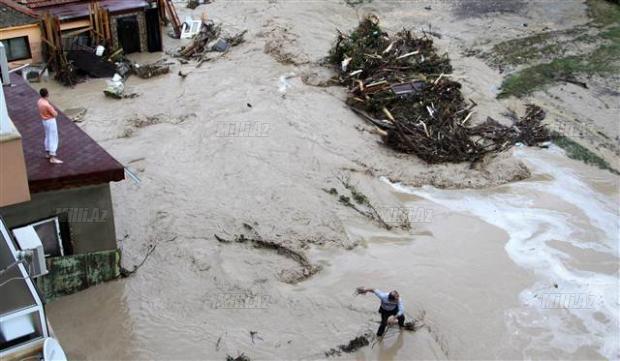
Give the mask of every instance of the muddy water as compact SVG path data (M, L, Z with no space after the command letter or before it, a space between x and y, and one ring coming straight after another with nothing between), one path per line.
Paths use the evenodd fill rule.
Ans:
M502 346L511 345L520 350L519 358L607 358L614 359L619 358L618 310L618 183L614 178L609 179L601 172L590 170L559 157L557 148L547 152L517 151L516 155L530 164L534 173L533 180L506 185L489 191L444 191L431 188L413 189L394 184L395 189L448 209L451 214L466 214L476 220L467 226L475 228L476 222L483 222L500 229L508 235L507 243L502 242L503 252L519 270L513 275L502 276L494 270L488 288L493 288L505 283L513 283L521 275L529 275L526 287L517 292L517 306L504 304L501 311L507 332L499 340ZM455 231L450 224L448 231L460 239L462 230ZM511 357L500 348L495 355L500 358ZM469 240L476 250L479 237L475 236ZM468 356L477 357L475 353Z
M399 290L405 300L408 317L422 318L427 327L413 334L389 330L384 341L343 357L365 359L613 358L617 353L617 298L617 214L618 194L616 177L564 159L553 151L521 151L516 154L531 165L535 176L527 181L478 191L444 191L431 188L409 189L368 177L362 181L390 196L376 201L391 205L393 200L431 217L415 218L411 232L379 232L321 190L342 168L368 170L422 184L471 185L479 187L506 182L512 172L505 165L475 172L455 165L432 168L414 159L398 157L377 144L377 136L358 130L365 124L342 104L343 89L305 86L299 74L321 73L319 66L279 64L265 48L274 48L300 65L323 58L334 40L335 29L351 29L365 12L378 12L388 30L396 31L404 26L437 30L445 36L436 43L454 57L455 79L463 82L465 95L479 104L479 119L498 116L508 110L494 98L503 77L478 59L460 57L460 51L474 44L527 35L533 27L560 29L588 21L582 1L531 2L526 17L511 13L483 18L453 18L453 2L412 2L372 1L357 9L335 1L278 2L271 1L216 1L191 13L196 18L207 8L211 17L231 27L249 28L246 42L223 57L196 70L194 64L175 65L170 75L147 80L130 78L127 85L142 95L135 99L111 100L100 95L106 80L89 81L70 89L52 89L53 101L65 109L80 105L89 109L82 128L143 179L139 186L130 181L112 185L117 229L126 268L138 263L151 245L158 248L133 277L93 288L47 305L51 322L70 358L99 360L144 359L168 360L223 359L243 352L253 359L320 359L330 349L377 328L377 301L371 296L352 296L358 285ZM324 266L321 273L297 285L284 284L277 276L296 263L273 252L238 244L218 244L212 234L236 233L242 222L256 225L262 235L287 240L309 240L311 260ZM216 137L219 122L245 122L250 120L272 125L268 138ZM278 90L283 74L297 73L285 95ZM362 240L361 246L345 251L345 232L351 240ZM155 118L151 126L136 127L135 119ZM176 75L179 70L192 73L183 81ZM166 37L168 50L181 44ZM592 112L596 119L613 119ZM181 18L190 13L182 8Z
M319 275L293 286L270 280L270 272L288 262L269 252L250 248L207 247L194 254L192 264L175 261L175 246L157 252L135 277L102 285L47 305L51 322L71 358L107 360L128 359L221 359L226 355L243 353L255 359L323 359L324 352L378 326L377 302L372 295L353 296L356 285L399 290L405 302L407 317L421 321L427 326L414 334L389 328L383 342L373 342L370 346L342 357L360 359L520 359L524 358L565 359L618 358L618 255L617 178L565 159L556 149L546 151L516 150L516 155L529 163L534 173L533 179L486 190L441 190L429 187L409 188L384 181L406 208L428 210L432 217L412 218L412 233L380 231L371 226L348 221L349 237L365 239L361 246L352 250L319 248L310 251L313 260L325 268ZM217 306L222 292L253 300L242 305ZM193 275L192 268L206 272L201 278Z

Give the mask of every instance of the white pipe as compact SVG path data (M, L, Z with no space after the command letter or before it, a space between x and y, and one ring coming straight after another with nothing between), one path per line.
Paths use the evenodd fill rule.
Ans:
M10 79L9 72L8 63L6 55L6 50L3 44L0 41L0 64L2 80L2 84L5 85L10 85Z
M27 67L31 65L32 64L27 64L20 66L16 68L9 70L9 73L12 73L18 71Z

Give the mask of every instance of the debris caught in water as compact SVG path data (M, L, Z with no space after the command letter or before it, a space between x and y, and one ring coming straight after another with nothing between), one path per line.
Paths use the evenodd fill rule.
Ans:
M417 37L406 29L390 36L380 28L378 16L370 15L361 22L356 30L349 34L339 32L337 41L330 53L329 60L338 69L340 82L349 89L348 105L366 120L378 127L385 144L397 151L414 154L428 163L479 161L487 154L500 152L519 142L529 145L536 145L549 140L549 133L542 123L544 112L538 106L530 105L524 119L511 126L505 126L493 120L488 120L481 126L469 126L475 103L467 104L461 92L461 84L448 78L453 69L447 55L439 55L431 39L427 36Z
M233 357L227 354L226 361L251 361L251 359L243 353L242 353L236 357Z

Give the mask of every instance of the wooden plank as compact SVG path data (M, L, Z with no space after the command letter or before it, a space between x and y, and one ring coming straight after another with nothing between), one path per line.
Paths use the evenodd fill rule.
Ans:
M65 33L64 32L63 36L68 37L76 36L85 32L91 32L93 31L92 26L91 27L80 29L75 30L71 32Z
M42 38L43 41L55 51L56 49L55 45L45 38Z
M103 12L104 26L104 34L106 45L111 45L111 41L112 37L111 34L111 30L109 18L109 11L105 8Z
M92 29L91 34L91 38L95 38L94 29L93 7L93 3L90 3L89 6L89 18L90 28Z

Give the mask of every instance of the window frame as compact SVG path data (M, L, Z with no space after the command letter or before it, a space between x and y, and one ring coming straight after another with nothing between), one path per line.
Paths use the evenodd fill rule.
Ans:
M33 58L32 57L32 52L28 35L23 35L25 36L19 36L11 38L8 38L0 40L0 41L5 42L6 42L5 47L7 57L7 61L11 62L16 61L24 60ZM10 51L10 46L8 46L10 41L20 40L18 39L24 39L27 51L27 57L15 58L11 58L9 57Z
M64 257L65 255L64 244L63 246L64 240L61 233L59 218L58 216L54 216L43 220L32 223L29 226L33 227L33 230L36 226L41 225L47 223L54 223L56 234L58 241L58 247L61 255L56 257ZM51 255L46 255L45 254L46 258L51 257Z
M55 228L56 235L58 240L58 247L61 255L55 256L50 255L45 253L45 258L54 257L63 257L70 254L65 248L65 240L63 236L61 227L60 226L60 220L59 216L53 216L47 218L24 225L19 227L15 227L10 230L12 234L15 229L22 228L31 227L36 232L35 227L42 224L47 223L53 223Z

